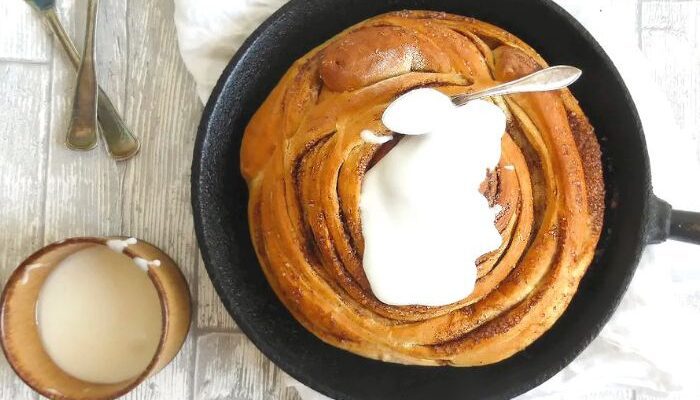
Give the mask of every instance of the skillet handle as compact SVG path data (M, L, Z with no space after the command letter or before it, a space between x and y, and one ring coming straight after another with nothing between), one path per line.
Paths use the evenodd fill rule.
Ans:
M672 210L670 232L669 238L675 240L683 241L689 243L700 244L700 213L694 212L676 210Z
M686 242L700 245L700 212L694 212L675 210L666 202L652 195L649 210L649 218L646 233L646 240L648 244L660 243L668 239Z

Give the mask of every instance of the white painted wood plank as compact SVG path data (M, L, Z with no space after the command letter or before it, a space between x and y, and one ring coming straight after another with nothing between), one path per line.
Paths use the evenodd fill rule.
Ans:
M204 266L203 260L199 256L198 263L198 302L197 325L199 328L231 331L238 330L238 328L233 320L224 307L215 290Z
M0 285L4 285L10 274L21 261L42 245L43 218L43 205L46 165L45 161L48 125L50 70L48 65L28 65L0 62L0 109L2 113L0 120L0 190ZM15 376L0 351L0 399L24 399L33 398L32 391Z
M45 242L51 242L72 236L95 236L120 234L122 225L121 211L122 207L121 187L125 167L110 160L101 147L88 152L77 152L66 149L64 143L73 97L76 72L57 43L53 65L53 103L48 164ZM114 54L118 54L116 40L126 40L125 32L110 27L124 25L126 20L125 7L118 4L126 1L109 1L110 13L102 15L97 44L100 56L105 59L98 64L98 78L103 87L112 94L112 99L116 105L123 104L125 97L124 82L126 78L126 55L121 56L124 60L113 62ZM60 14L68 31L81 47L85 24L86 0L62 3Z
M127 49L128 38L127 25L127 14L128 0L100 1L98 13L98 29L96 33L97 53L96 65L99 72L100 85L110 97L119 112L123 114L127 85L128 58ZM77 4L85 4L84 0L80 0ZM84 23L79 24L83 27Z
M29 6L22 1L16 0L6 0L0 2L0 59L9 59L17 61L48 62L51 56L51 37L42 25L41 21Z
M168 0L130 1L128 9L126 53L128 57L127 93L124 115L132 128L142 141L141 153L128 162L123 185L123 232L146 240L162 248L178 263L186 277L196 299L196 275L197 249L190 203L189 179L194 139L201 109L196 96L194 84L184 68L178 52L173 17L173 3ZM194 368L195 337L190 336L188 344L180 353L175 362L124 398L128 399L183 399L191 396Z
M554 1L573 14L579 16L585 16L587 23L586 27L591 30L594 35L598 32L606 32L612 28L619 40L631 43L637 43L639 34L639 13L641 0L556 0ZM610 27L610 21L614 21L614 27Z
M0 62L0 105L3 115L0 119L0 188L0 220L2 224L0 231L0 267L0 281L4 283L9 274L20 261L41 245L43 195L46 167L45 160L48 116L50 70L48 66L7 63Z
M613 388L598 390L594 387L590 387L591 392L574 394L570 393L564 394L556 394L544 395L537 398L537 400L633 400L635 397L634 389ZM520 399L522 397L516 397L516 400Z
M700 96L700 1L669 1L644 2L642 6L642 50L647 55L656 83L662 87L673 104L673 109L682 129L693 134L698 146L698 153L700 157Z
M194 363L195 339L194 335L190 335L187 339L181 351L172 362L157 374L144 382L128 394L119 399L125 400L183 400L192 398L192 377L194 370Z
M633 390L629 389L607 389L609 390L595 391L579 396L569 397L571 396L562 397L562 399L566 398L568 400L633 400L635 395Z
M285 387L282 381L282 374L242 333L211 333L200 336L197 341L197 370L195 380L194 400L290 400L299 398L294 389Z
M591 392L579 394L567 394L565 395L555 394L539 397L538 400L633 400L635 395L634 391L630 389L619 389L595 390L595 388L591 388Z
M186 72L178 53L172 13L172 3L166 0L146 2L131 2L129 13L129 66L127 106L125 114L133 129L142 138L142 151L137 157L128 162L127 175L125 183L125 231L138 235L159 245L178 261L189 281L195 282L197 253L190 202L189 180L192 155L197 126L202 108L196 97L193 81Z
M661 87L671 102L674 115L679 124L683 134L693 137L696 145L696 156L700 159L700 118L698 114L700 103L700 1L673 1L672 0L643 2L641 12L641 47L648 59L655 83ZM681 302L692 306L694 296L697 300L697 285L687 286L691 291L676 290L675 295ZM694 398L687 394L668 397L648 393L638 392L635 399L648 400L665 398L678 399ZM692 249L688 249L687 267L689 272L696 265L691 256ZM670 243L662 247L673 254L672 248L678 249L682 244ZM679 182L662 182L662 192L664 186L676 184ZM675 270L684 265L674 265ZM694 199L688 199L692 205Z
M634 400L696 400L697 398L693 396L678 394L673 394L668 396L650 393L637 393L637 394Z
M654 73L654 79L663 89L671 101L675 115L683 131L695 138L698 159L700 159L700 13L700 2L696 1L683 2L677 1L654 1L643 4L642 15L642 48L649 59ZM700 303L697 287L691 280L675 293L679 301L699 311ZM638 393L636 399L649 400L663 398L652 394ZM693 259L688 258L687 267L688 277L692 273L691 268L697 266ZM687 399L689 395L675 395L671 399ZM675 247L681 246L674 243Z

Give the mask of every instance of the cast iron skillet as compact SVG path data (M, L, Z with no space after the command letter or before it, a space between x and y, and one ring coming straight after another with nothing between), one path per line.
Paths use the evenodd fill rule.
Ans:
M482 399L514 397L542 383L572 361L599 332L617 306L633 274L644 246L671 238L700 243L700 214L676 211L652 194L647 149L637 112L627 90L611 61L590 35L571 16L549 0L312 0L293 0L277 12L251 35L225 69L204 111L197 138L192 169L192 199L197 237L208 273L225 306L240 327L265 355L297 380L335 399ZM476 17L510 31L534 47L551 64L568 64L582 68L584 76L572 89L595 129L602 147L607 194L604 230L595 258L570 306L552 329L525 350L495 365L469 368L403 366L366 359L324 344L293 319L268 286L258 263L249 236L247 216L247 187L239 172L239 148L244 129L252 115L294 60L349 26L380 13L403 9L429 9Z

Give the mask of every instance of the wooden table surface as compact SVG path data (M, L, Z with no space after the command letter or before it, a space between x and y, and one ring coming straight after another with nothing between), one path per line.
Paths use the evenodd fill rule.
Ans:
M179 56L173 18L173 3L169 0L130 1L122 0L102 1L97 35L100 82L129 125L143 142L140 155L125 163L114 163L99 149L86 153L70 152L62 146L76 73L35 14L21 0L2 0L0 10L0 284L4 284L12 270L27 256L45 244L71 236L94 235L130 235L159 245L179 263L189 282L195 307L191 332L180 354L169 366L125 397L129 399L256 399L298 399L295 391L282 385L282 374L240 332L222 306L211 285L198 252L190 206L190 167L194 140L202 106L195 93L195 87ZM612 29L634 29L640 47L648 56L657 81L673 101L676 115L683 129L700 132L700 0L609 0L614 6L623 8L628 19ZM4 358L0 355L0 399L36 399L36 395L14 375ZM60 15L71 35L82 37L86 1L58 1ZM641 395L628 390L592 393L584 398L643 399Z

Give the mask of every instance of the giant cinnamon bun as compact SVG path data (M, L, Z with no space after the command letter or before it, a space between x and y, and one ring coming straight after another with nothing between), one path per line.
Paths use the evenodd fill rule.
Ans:
M481 189L490 202L503 207L495 222L504 240L500 248L481 257L477 263L478 278L473 293L459 302L439 307L386 305L373 295L362 267L363 239L359 209L360 193L365 172L394 146L397 140L381 145L363 142L360 131L386 132L380 117L390 101L416 87L433 87L448 95L477 90L522 76L548 65L532 48L508 32L478 20L443 13L410 11L380 15L351 27L296 61L252 118L244 134L241 152L241 169L249 187L249 219L252 238L261 265L270 285L295 318L322 341L366 357L405 364L471 366L498 362L525 348L550 328L566 309L593 257L602 226L604 198L600 151L593 129L570 91L521 94L491 99L507 114L507 131L502 140L500 165L490 172Z

